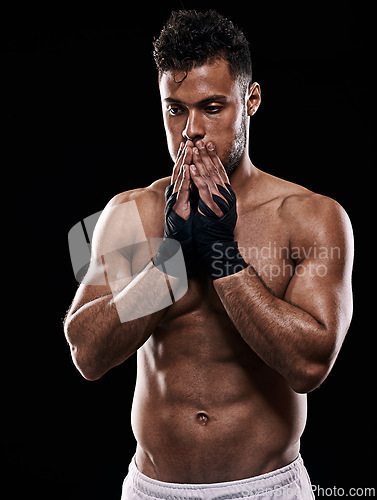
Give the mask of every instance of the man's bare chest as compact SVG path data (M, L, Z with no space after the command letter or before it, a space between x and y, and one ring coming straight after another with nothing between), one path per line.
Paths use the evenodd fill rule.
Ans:
M287 286L294 272L294 263L290 257L291 253L290 246L290 232L289 228L279 214L279 209L273 205L269 207L258 208L244 212L239 215L235 232L235 239L238 243L239 249L245 261L250 264L258 275L263 281L265 285L271 289L275 295L282 297Z

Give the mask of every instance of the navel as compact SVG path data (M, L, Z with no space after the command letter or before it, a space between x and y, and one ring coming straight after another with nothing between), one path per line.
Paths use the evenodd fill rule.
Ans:
M206 425L207 424L209 420L209 416L204 412L199 412L196 416L198 423L202 425Z

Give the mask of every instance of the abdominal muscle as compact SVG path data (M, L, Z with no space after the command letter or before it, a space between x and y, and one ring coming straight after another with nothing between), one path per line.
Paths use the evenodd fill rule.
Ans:
M157 330L138 351L138 370L132 412L132 428L137 441L136 462L138 469L145 475L161 481L181 483L208 483L229 481L247 478L274 470L290 463L297 457L299 450L299 440L304 428L306 419L306 396L294 392L280 375L265 364L243 340L223 310L202 305L186 314L180 314L172 318L167 317Z

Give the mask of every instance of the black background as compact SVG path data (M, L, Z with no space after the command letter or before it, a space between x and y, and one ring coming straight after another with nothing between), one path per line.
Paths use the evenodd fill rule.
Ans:
M120 499L121 484L136 446L130 427L130 413L135 377L135 356L94 383L86 382L73 367L61 324L76 289L67 243L68 230L79 220L98 211L118 192L147 185L157 178L169 175L172 165L168 155L162 121L156 73L152 58L152 42L173 8L216 8L240 26L250 40L255 80L262 86L262 104L251 124L250 157L257 167L335 199L347 210L355 229L356 257L354 277L355 309L353 322L334 369L322 387L310 394L308 424L302 440L302 454L314 485L343 488L374 486L371 471L371 454L374 437L372 421L374 386L372 341L375 328L367 301L373 285L373 240L361 243L375 225L367 204L373 182L372 130L368 116L371 101L367 96L368 69L371 64L366 36L368 18L373 14L354 9L349 2L303 3L271 2L255 5L232 1L231 5L187 1L150 5L135 5L127 11L106 8L78 13L77 9L32 10L5 14L2 49L4 122L3 151L4 304L3 313L3 403L2 448L11 489L8 498L21 498L24 491L41 498L67 498L76 500Z

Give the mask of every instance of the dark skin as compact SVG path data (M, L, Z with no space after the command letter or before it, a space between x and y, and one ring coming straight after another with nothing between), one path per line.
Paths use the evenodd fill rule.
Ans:
M137 442L136 460L138 468L149 477L169 482L204 483L237 480L265 473L291 463L298 455L300 438L306 422L306 394L324 381L334 364L350 322L352 313L351 271L353 255L352 230L345 211L334 201L262 172L251 163L246 146L239 165L227 176L226 169L232 145L243 120L249 121L260 105L260 86L254 82L243 99L238 83L230 75L225 60L192 69L182 84L175 74L165 73L160 80L161 100L169 150L174 162L173 176L158 180L147 188L119 194L109 203L93 239L94 273L106 270L107 284L80 284L65 323L66 334L75 364L86 379L95 380L137 351L138 368L131 422ZM188 292L176 303L141 318L125 322L120 321L120 311L137 308L142 300L158 302L165 278L138 249L129 257L111 249L121 248L120 235L132 229L132 220L112 219L112 209L135 200L147 239L162 237L164 224L164 190L171 182L178 195L174 210L186 220L192 208L188 192L195 185L203 201L221 217L221 211L211 197L218 192L217 185L231 184L237 196L238 221L235 230L235 239L249 267L235 274L213 281L205 272L190 278ZM115 268L118 276L115 286L111 277ZM131 265L133 274L139 273L135 280L129 278ZM171 287L180 286L171 279Z

